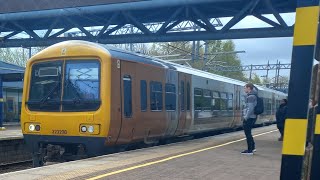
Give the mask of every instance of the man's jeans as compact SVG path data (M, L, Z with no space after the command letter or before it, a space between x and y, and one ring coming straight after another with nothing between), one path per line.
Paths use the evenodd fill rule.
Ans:
M252 132L251 132L254 125L256 121L256 118L250 118L248 119L243 121L243 126L246 137L248 147L248 151L251 152L255 149L255 144L254 140L252 136Z

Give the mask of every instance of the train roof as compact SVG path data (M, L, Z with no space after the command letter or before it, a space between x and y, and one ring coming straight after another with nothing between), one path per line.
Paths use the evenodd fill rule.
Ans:
M222 76L203 71L175 63L167 61L146 55L125 50L108 45L101 44L78 40L70 40L72 41L67 41L59 43L58 44L52 46L62 45L66 43L73 43L82 44L99 48L99 46L104 49L108 51L111 55L112 57L130 61L138 62L140 63L152 65L156 67L172 70L202 77L214 80L222 81L223 82L238 85L243 86L247 83L241 81ZM287 94L274 90L261 86L255 85L258 89L259 90L267 91L276 93L280 95L285 95Z
M137 57L134 60L134 61L143 63L147 64L156 65L163 68L175 70L179 72L183 72L189 74L196 75L198 76L221 81L233 84L240 85L245 85L245 83L241 81L222 76L203 71L175 63L174 63L160 59L154 57L125 50L106 45L104 45L105 47L110 53L113 57L116 57L121 58L125 60L131 59L133 58L128 58L128 55Z
M110 55L114 55L120 58L121 57L124 59L132 59L127 57L129 56L127 55L134 56L138 59L133 60L143 63L156 65L168 69L168 68L179 72L183 72L189 74L210 79L216 80L232 84L243 86L247 83L242 81L241 81L215 74L204 71L199 70L194 68L167 61L147 55L136 53L129 51L117 48L112 46L104 45L107 50L112 54ZM255 85L258 89L259 90L276 93L280 95L286 95L285 93L264 87L263 86Z

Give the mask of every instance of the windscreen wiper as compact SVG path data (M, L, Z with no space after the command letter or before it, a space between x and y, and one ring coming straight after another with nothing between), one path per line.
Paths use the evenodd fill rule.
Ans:
M34 100L30 100L26 102L26 104L31 105L39 104L40 102L40 106L41 105L48 101L49 100L48 97L52 95L59 86L59 85L61 82L62 81L58 81L55 85L49 92L49 93L38 101ZM55 101L58 102L60 101Z
M57 82L55 86L51 89L51 91L39 101L41 105L42 104L43 104L49 100L49 98L55 91L59 86L61 84L61 80Z
M81 96L78 91L76 91L76 89L74 85L68 77L66 85L64 89L68 87L69 85L72 86L72 87L75 91L71 91L71 92L73 96L72 100L64 100L64 98L62 102L73 102L75 104L80 104L83 99L82 100Z

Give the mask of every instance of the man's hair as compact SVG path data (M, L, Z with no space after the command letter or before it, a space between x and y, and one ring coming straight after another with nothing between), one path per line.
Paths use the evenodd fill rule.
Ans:
M248 83L244 86L247 88L249 87L252 91L254 87L255 86L251 83Z
M282 99L285 103L286 105L288 103L287 99Z

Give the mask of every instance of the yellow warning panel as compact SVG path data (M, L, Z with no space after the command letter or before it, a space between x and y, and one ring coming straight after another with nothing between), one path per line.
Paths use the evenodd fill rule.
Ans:
M284 139L283 144L282 154L289 155L304 155L306 142L307 128L307 119L287 119L285 123Z
M293 42L294 46L307 45L314 45L316 44L317 36L318 22L319 10L319 6L314 6L310 7L296 8L296 18L294 32L294 38Z

